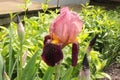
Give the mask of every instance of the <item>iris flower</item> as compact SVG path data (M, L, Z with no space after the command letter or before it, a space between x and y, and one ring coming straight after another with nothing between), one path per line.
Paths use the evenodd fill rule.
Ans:
M72 66L76 66L77 65L78 55L79 49L79 45L77 39L77 35L81 32L83 23L79 15L76 13L72 11L70 11L68 7L65 7L60 10L60 14L57 17L51 24L50 28L49 29L49 35L46 35L44 40L44 44L43 51L42 55L41 55L43 60L47 65L51 66L55 66L55 65L60 63L60 62L63 58L63 54L62 50L66 45L71 44L72 44Z

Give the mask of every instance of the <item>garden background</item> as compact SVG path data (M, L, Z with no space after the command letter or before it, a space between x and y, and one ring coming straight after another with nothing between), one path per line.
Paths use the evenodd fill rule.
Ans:
M95 43L91 48L91 50L87 57L89 62L90 76L91 80L96 80L100 79L104 80L106 78L110 80L119 80L120 78L120 74L119 76L120 70L120 19L120 6L117 7L113 9L109 9L109 10L104 7L90 5L87 3L81 6L83 7L79 11L77 8L77 14L81 17L83 22L83 26L82 31L78 36L79 47L78 62L77 66L73 67L71 65L71 51L72 45L69 45L62 49L63 53L64 51L64 57L59 68L61 73L59 75L59 80L78 80L78 76L81 71L82 71L83 65L83 59L86 52L86 50L92 39L97 35L99 35L98 36ZM7 25L1 25L0 28L0 80L51 80L55 80L56 72L56 66L54 67L50 67L42 60L41 56L43 49L44 43L43 43L45 35L49 34L49 29L50 25L55 18L59 15L60 9L55 9L54 11L50 10L48 10L48 5L46 4L42 4L42 8L43 12L38 11L38 15L36 16L28 17L26 13L27 9L28 6L25 6L26 5L30 3L26 1L25 5L24 5L25 13L23 18L20 17L24 27L24 31L22 32L16 31L19 27L18 23L20 23L12 20L17 17L16 14L10 14L10 24L6 26ZM19 71L19 69L23 69Z

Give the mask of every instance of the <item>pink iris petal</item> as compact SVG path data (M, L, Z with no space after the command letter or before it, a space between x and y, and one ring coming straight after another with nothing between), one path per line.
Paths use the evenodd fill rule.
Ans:
M59 41L63 43L72 42L74 42L75 39L79 33L82 29L82 23L83 25L82 21L77 13L73 12L68 9L68 7L64 7L66 8L62 8L60 14L53 22L50 27L50 32L51 34L55 34Z

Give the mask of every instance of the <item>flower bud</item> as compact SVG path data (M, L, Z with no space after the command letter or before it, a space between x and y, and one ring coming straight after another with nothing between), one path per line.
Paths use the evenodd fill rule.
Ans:
M90 53L91 49L95 43L98 36L98 34L96 34L94 38L93 37L89 44L86 51L88 52L86 53Z
M90 80L90 73L89 62L87 56L87 54L85 54L82 64L82 70L80 71L78 80Z
M17 28L18 36L21 42L22 44L24 40L24 27L20 19L19 15L17 15L17 25L18 27Z
M98 34L96 34L94 38L90 41L89 46L91 46L92 47L95 43L98 36Z

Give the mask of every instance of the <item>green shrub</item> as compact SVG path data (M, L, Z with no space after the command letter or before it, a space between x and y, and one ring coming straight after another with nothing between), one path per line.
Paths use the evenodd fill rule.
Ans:
M103 8L93 6L83 5L82 11L79 13L82 18L84 23L82 31L78 37L78 40L80 44L80 48L79 55L78 65L74 68L70 66L71 64L71 45L68 46L63 49L65 57L63 61L60 69L62 73L60 74L61 80L69 80L67 79L73 80L77 80L78 74L81 69L82 63L81 65L85 52L86 54L86 49L88 45L90 40L97 34L98 34L98 38L96 43L93 48L90 54L88 55L91 73L91 79L94 80L99 79L97 78L102 78L106 77L110 79L109 75L103 72L103 69L108 66L113 62L118 61L120 61L120 35L120 22L119 24L120 18L120 14L119 16L120 9L118 8L115 10L108 11L103 9ZM55 10L57 11L48 11L51 13L49 14L38 12L38 16L34 16L29 18L26 17L25 16L23 20L21 20L25 22L24 27L25 25L25 37L23 45L23 55L27 55L27 57L24 63L22 77L22 79L27 80L29 79L34 80L53 80L54 78L54 67L49 67L42 61L40 56L42 52L44 36L48 34L48 32L50 24L54 18L58 15L59 10ZM15 22L11 22L11 24L8 28L1 26L0 27L0 54L2 54L4 61L4 67L5 71L9 74L9 76L12 80L16 79L17 68L16 64L17 58L17 54L19 54L20 46L19 48L20 44L19 39L17 35L17 26ZM11 68L9 68L10 60L10 50L12 54L11 58L12 56ZM30 75L32 77L27 77ZM14 16L10 18L12 18L15 16L13 15Z

